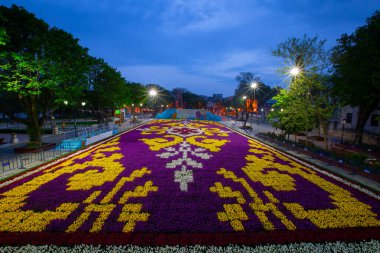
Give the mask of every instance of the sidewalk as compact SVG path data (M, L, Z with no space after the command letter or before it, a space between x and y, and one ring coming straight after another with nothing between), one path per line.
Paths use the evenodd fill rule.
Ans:
M245 122L227 121L222 123L242 133L257 139L262 142L277 149L309 163L337 175L341 177L357 183L366 187L380 194L380 182L375 181L366 177L360 175L352 174L341 168L334 166L328 164L324 162L305 155L292 150L287 149L274 143L265 141L257 136L258 133L264 133L271 132L280 133L280 131L273 128L270 124L260 123L258 124L255 122L252 124L253 132L240 130L239 128ZM250 122L246 124L250 126Z

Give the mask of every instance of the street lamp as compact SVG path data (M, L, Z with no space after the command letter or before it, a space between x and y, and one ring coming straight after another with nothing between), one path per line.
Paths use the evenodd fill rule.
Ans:
M258 88L259 84L256 82L252 82L250 86L251 88L252 89L253 89L253 99L254 103L256 101L255 97L256 89ZM255 112L257 120L257 124L259 124L257 114L257 108L253 108L252 108L253 110L251 118L251 125L252 127L253 116L253 112ZM256 103L256 105L258 108L258 103ZM252 105L253 107L253 102Z
M149 94L151 97L155 97L157 95L157 91L155 89L151 89L149 92Z
M250 86L251 86L252 89L256 89L258 87L258 83L256 82L252 82Z
M154 99L154 109L153 116L154 118L156 114L157 104L156 106L157 99L154 98L157 96L157 92L156 90L152 88L153 89L149 90L149 96L152 97L153 101Z
M295 66L294 66L290 69L289 74L294 77L295 77L299 75L301 71L301 69L299 67Z
M345 127L346 119L343 119L342 122L342 129L341 140L341 144L343 144L343 140L344 132Z

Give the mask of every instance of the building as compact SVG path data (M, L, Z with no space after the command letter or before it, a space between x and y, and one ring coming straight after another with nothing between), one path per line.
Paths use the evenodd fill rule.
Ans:
M337 129L342 129L344 122L346 130L352 130L354 131L358 121L358 117L359 109L358 107L345 106L338 110L336 112L331 120L332 125L332 129L336 130ZM372 112L365 125L364 131L369 134L380 134L380 106L373 112Z
M211 101L216 102L222 102L223 98L223 94L213 94L212 99L211 97Z

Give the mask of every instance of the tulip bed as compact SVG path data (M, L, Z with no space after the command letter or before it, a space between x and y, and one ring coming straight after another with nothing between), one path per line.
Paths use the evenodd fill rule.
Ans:
M375 193L300 161L214 122L202 121L159 120L151 122L81 151L0 183L0 245L77 245L82 244L158 246L173 245L206 245L223 246L231 244L239 245L280 244L335 241L356 242L373 239L380 240L380 197Z

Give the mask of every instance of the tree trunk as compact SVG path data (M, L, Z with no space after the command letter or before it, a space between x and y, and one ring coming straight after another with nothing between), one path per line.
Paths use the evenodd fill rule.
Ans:
M320 128L321 126L322 128L324 140L324 145L326 150L329 150L328 141L328 127L329 121L320 118L319 121Z
M362 138L364 130L365 124L373 110L368 107L359 107L358 120L355 130L355 135L354 144L358 145L362 144Z
M40 146L42 142L41 139L41 130L43 123L43 119L39 119L37 104L38 100L36 96L32 96L28 98L25 98L25 104L29 107L25 108L27 116L27 118L25 122L24 122L27 127L26 131L29 137L29 143L34 144L32 145Z
M246 124L249 118L249 114L248 111L245 111L245 118L243 128L245 129L246 128Z
M40 146L42 142L41 137L41 131L42 127L38 124L34 124L36 123L34 121L27 124L27 130L26 128L27 133L29 136L29 143L34 144L32 145Z

